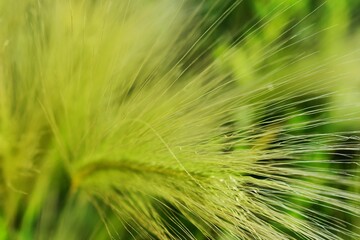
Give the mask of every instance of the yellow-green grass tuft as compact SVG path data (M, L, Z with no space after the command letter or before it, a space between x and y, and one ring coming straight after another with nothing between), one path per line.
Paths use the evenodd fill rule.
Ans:
M310 239L359 239L360 208L359 175L359 128L344 129L341 124L359 122L359 104L341 100L348 88L343 82L357 82L359 55L337 45L355 41L348 37L334 40L330 45L321 40L319 46L302 51L310 39L325 38L340 29L326 26L309 33L291 31L325 8L338 9L325 2L289 27L291 20L287 15L299 2L280 2L263 16L259 13L257 25L229 40L213 42L222 22L241 6L240 1L228 6L208 25L202 11L206 3L199 4L171 1L124 1L36 0L10 1L0 0L0 233L2 239L127 239Z

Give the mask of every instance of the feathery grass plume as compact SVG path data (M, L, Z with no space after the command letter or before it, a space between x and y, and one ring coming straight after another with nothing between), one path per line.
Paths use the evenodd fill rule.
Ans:
M359 128L353 125L359 121L359 104L340 100L347 91L335 91L345 82L358 80L358 47L355 42L353 52L337 47L359 37L328 38L339 33L341 37L349 33L345 26L342 35L331 21L321 26L314 24L318 12L324 9L333 14L340 9L346 14L347 4L333 6L329 1L304 11L309 1L272 1L262 9L259 4L263 2L236 1L225 7L220 15L210 15L217 4L206 3L164 1L126 1L36 0L10 1L0 0L0 146L0 238L5 239L316 239L358 239L360 218L359 163ZM230 39L220 38L218 33L228 17L246 4L256 8L251 26L236 30ZM345 15L344 26L350 21Z

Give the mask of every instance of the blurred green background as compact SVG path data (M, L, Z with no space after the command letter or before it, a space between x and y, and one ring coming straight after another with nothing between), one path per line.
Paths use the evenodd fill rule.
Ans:
M359 109L360 95L360 1L352 0L337 1L305 0L301 1L293 0L286 1L278 0L245 0L240 2L211 0L201 4L201 13L205 21L201 23L202 31L208 33L201 45L192 56L202 55L201 61L195 63L201 65L213 61L217 63L219 74L230 73L230 77L245 93L254 92L245 98L248 103L255 104L256 108L248 107L241 108L237 122L233 124L233 131L251 125L271 128L280 125L286 128L287 133L297 136L309 136L309 145L313 146L314 151L299 155L299 159L326 160L322 163L303 163L293 167L318 168L330 172L336 172L340 179L345 171L358 173L359 165L352 164L355 158L358 162L359 148L360 113ZM311 215L311 209L342 220L341 224L343 228L349 231L359 232L360 219L350 214L322 206L315 202L307 202L293 196L287 196L283 201L288 201L310 210L302 213L291 213L300 218ZM330 153L317 150L316 145L328 140L310 140L312 136L336 132L346 132L344 137L332 139L334 145L344 146L344 150L335 150ZM324 186L332 186L360 193L360 184L356 189L329 181L320 183ZM235 239L230 236L218 236L218 239ZM281 136L277 136L276 142L287 141ZM196 1L189 1L189 8L193 7ZM198 239L207 239L198 232ZM338 233L339 237L347 239L345 235ZM353 179L360 179L355 173ZM298 239L302 239L297 236L287 233Z

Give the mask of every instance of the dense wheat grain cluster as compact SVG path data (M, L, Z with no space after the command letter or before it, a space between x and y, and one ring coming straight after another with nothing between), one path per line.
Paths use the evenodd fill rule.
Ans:
M323 2L303 12L304 1L243 1L235 1L231 4L165 0L143 1L26 0L12 1L0 0L0 239L265 239L360 239L359 145L360 87L358 28L348 17L346 3ZM236 20L233 15L252 4L259 8L251 19ZM235 30L226 29L226 23L238 20ZM323 11L326 21L317 17Z

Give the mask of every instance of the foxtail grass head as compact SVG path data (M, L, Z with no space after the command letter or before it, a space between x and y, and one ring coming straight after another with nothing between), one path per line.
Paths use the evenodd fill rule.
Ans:
M355 36L328 40L330 34L347 32L349 19L343 16L340 31L332 21L315 25L314 18L324 9L333 14L339 8L327 2L314 6L294 1L290 3L274 1L262 8L259 0L254 3L236 1L218 13L219 3L206 3L159 1L132 1L28 0L19 2L0 0L0 136L0 239L305 239L359 239L359 133L354 124L360 120L358 103L346 104L346 82L356 82L358 55L345 47L334 47L354 40ZM253 8L253 19L239 28L227 36L223 27L243 8Z

